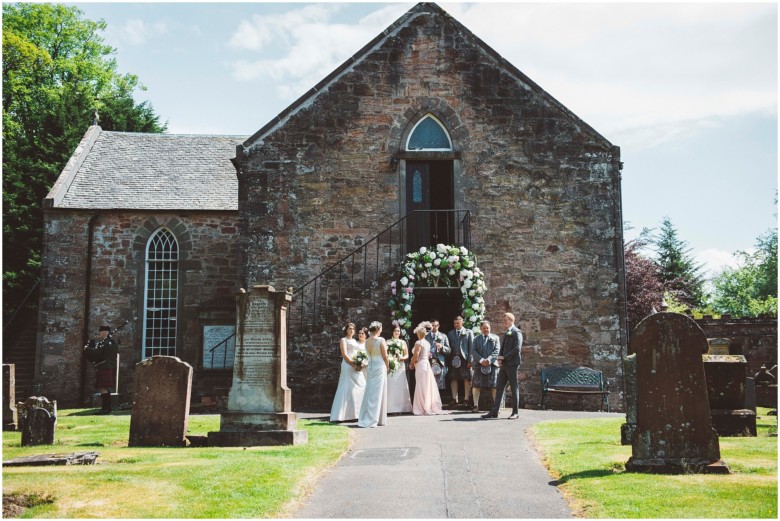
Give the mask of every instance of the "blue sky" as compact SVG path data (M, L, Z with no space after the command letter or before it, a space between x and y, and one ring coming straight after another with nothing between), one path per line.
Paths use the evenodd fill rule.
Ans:
M442 3L438 4L614 144L620 146L623 163L623 210L629 239L645 227L656 227L667 215L699 261L711 272L733 262L732 252L751 249L758 235L777 224L775 201L778 168L777 147L778 16L776 3L554 3L496 2ZM120 71L136 74L147 88L136 99L149 100L173 133L251 135L410 8L415 3L363 3L76 3L90 19L104 18L109 26L103 37L116 49Z

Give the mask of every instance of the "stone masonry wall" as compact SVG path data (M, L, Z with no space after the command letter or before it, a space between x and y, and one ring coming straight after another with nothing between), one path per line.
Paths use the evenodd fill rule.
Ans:
M764 364L768 369L777 364L778 345L777 334L777 317L767 317L737 319L728 317L717 319L706 317L695 321L702 328L708 338L728 338L731 342L729 348L730 354L740 354L745 356L748 365L747 370L748 376L753 376Z
M202 325L207 324L235 324L236 263L238 258L237 217L235 212L100 212L93 220L94 236L92 255L91 293L87 331L91 339L100 325L107 324L117 328L125 319L130 323L120 332L120 376L119 389L123 400L130 401L133 385L133 368L142 358L143 299L145 276L145 250L149 236L162 225L172 230L179 244L178 341L176 356L199 369L202 365ZM81 405L83 400L93 392L93 372L90 364L81 368L86 287L88 229L93 212L73 211L47 211L45 219L41 299L39 309L39 336L36 375L36 383L41 385L43 394L65 406ZM199 385L229 387L231 372L201 373L194 383L193 397L197 396ZM82 377L86 379L82 396Z
M241 285L270 284L276 287L298 287L343 255L401 217L404 209L404 155L397 168L390 159L403 150L406 137L416 122L430 112L446 125L459 156L454 159L456 208L472 210L473 248L486 275L488 316L499 332L502 312L513 311L526 336L520 382L525 406L534 407L541 401L540 368L562 364L586 365L603 371L613 383L612 407L622 408L622 359L625 349L622 268L619 151L499 57L481 47L454 22L423 13L341 73L274 126L259 135L238 154L240 231L243 249ZM332 397L338 376L340 324L332 324L315 354L310 346L298 346L295 329L290 334L291 350L308 349L310 354L291 361L291 375L326 374L330 385L293 387L293 396L310 393ZM390 322L385 315L371 318Z

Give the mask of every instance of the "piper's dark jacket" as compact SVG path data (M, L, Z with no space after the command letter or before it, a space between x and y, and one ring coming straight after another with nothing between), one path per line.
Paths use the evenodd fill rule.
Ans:
M118 343L109 335L103 340L97 341L94 345L94 347L90 346L85 349L85 355L94 365L95 369L116 369L116 360L118 352Z

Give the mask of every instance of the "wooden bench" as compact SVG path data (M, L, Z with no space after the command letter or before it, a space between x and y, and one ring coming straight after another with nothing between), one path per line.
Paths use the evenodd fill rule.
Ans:
M541 408L546 410L547 393L578 395L601 395L602 399L600 411L604 409L605 403L607 412L610 411L608 398L609 392L609 382L604 381L602 371L595 370L587 367L559 366L548 368L543 368L541 372L542 392Z

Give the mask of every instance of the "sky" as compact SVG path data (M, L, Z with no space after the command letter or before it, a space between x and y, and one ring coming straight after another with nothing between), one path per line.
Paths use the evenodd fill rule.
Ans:
M708 276L736 263L735 250L752 251L758 236L777 226L778 8L776 2L738 3L624 3L441 2L437 4L621 150L623 210L627 239L635 238L643 228L657 228L667 216ZM172 134L253 134L412 7L415 3L153 3L89 3L75 3L89 18L106 20L105 41L117 49L119 72L136 74L146 89L135 96L137 101L149 100Z

